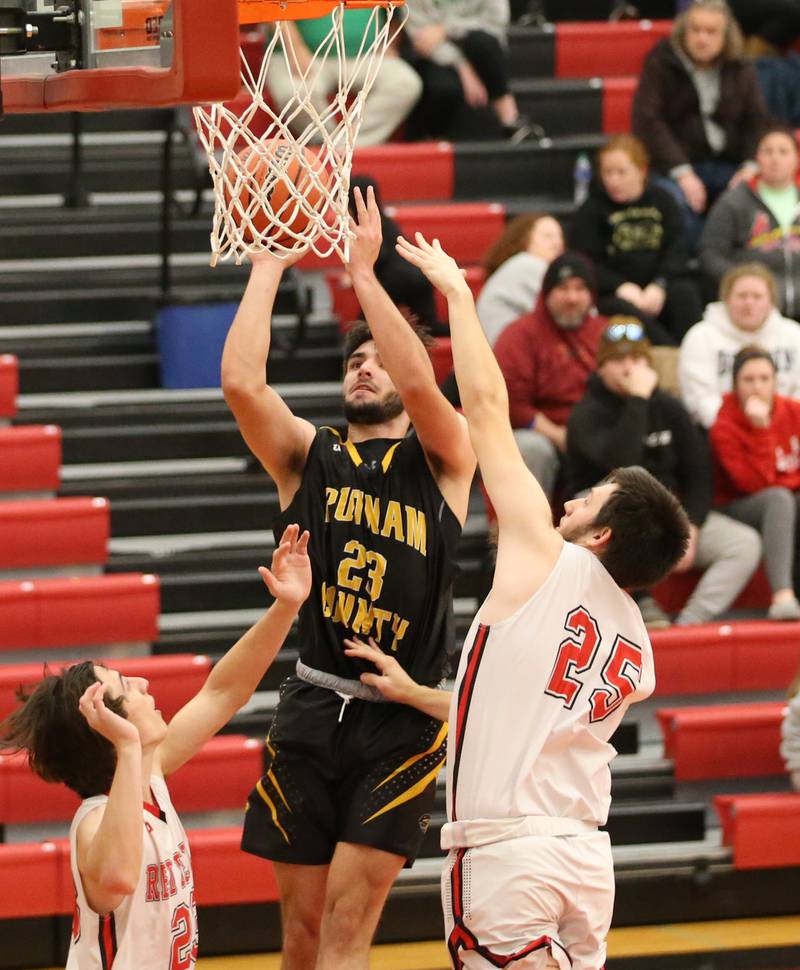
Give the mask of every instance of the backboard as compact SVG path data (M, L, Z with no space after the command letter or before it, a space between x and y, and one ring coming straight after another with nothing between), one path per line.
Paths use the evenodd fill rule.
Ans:
M239 13L237 0L0 0L0 81L5 112L84 111L169 105L225 100L235 97L240 88Z

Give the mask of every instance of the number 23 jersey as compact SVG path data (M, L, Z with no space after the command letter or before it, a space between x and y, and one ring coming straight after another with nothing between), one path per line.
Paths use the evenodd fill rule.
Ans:
M489 626L480 623L480 610L469 632L461 657L451 708L447 769L449 825L442 832L442 844L473 844L467 832L469 821L543 816L573 818L596 826L606 822L610 801L610 762L617 752L609 742L629 705L650 695L656 685L651 645L639 610L632 598L618 587L597 557L585 548L565 541L552 571L538 591L509 618Z
M421 683L436 683L442 675L448 651L452 649L451 592L456 571L455 550L462 529L440 492L415 433L403 439L377 439L356 444L343 440L335 429L320 428L310 448L300 485L289 506L275 519L276 540L288 523L296 522L311 533L309 549L313 576L312 591L299 616L300 659L310 667L354 680L373 666L346 657L343 642L346 637L373 638Z

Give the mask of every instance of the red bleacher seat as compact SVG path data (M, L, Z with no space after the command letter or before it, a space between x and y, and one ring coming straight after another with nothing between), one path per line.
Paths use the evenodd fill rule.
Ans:
M453 370L452 350L450 338L440 338L435 339L430 351L431 361L433 365L436 381L440 385L448 376Z
M71 912L74 899L74 892L68 866L68 847L64 839L50 842L0 845L0 918L7 919L42 916ZM65 875L68 881L65 885Z
M18 361L14 355L0 354L0 418L9 418L15 416L17 412L16 400L19 388Z
M632 107L633 99L638 82L637 77L621 77L619 78L605 78L603 82L603 132L610 135L630 132L632 120Z
M564 78L613 77L623 75L638 75L641 71L646 55L659 40L669 36L672 29L672 21L642 21L560 23L556 25L555 72L557 77Z
M743 621L734 623L710 624L653 631L651 637L656 663L656 694L663 696L763 690L784 690L800 664L800 623L778 623L767 621Z
M15 501L0 503L0 569L88 564L101 564L107 562L110 527L110 512L108 500L104 498L60 498L37 500Z
M505 221L505 209L500 203L451 203L438 205L407 205L387 208L387 213L397 221L403 235L413 241L415 232L419 231L429 240L437 237L445 250L458 262L464 264L476 264L503 230Z
M355 151L352 170L352 176L367 176L376 180L382 203L426 199L442 201L452 199L454 187L454 166L453 145L447 142L392 144L359 148Z
M94 577L0 582L0 610L4 619L0 629L0 650L7 650L75 646L91 646L130 641L153 641L158 635L159 594L160 590L158 576L132 573Z
M221 828L189 830L189 839L198 905L205 906L274 902L278 900L277 884L271 864L265 860L241 851L241 826Z
M33 425L27 426L0 428L0 467L2 471L0 478L0 492L56 491L59 487L62 451L61 446L61 429L52 425Z
M223 735L211 739L192 760L177 771L169 780L171 798L178 813L234 809L243 811L249 793L263 770L262 743L258 740L236 735ZM64 785L45 782L28 768L26 753L0 754L0 819L7 824L65 821L70 820L79 802L78 797Z
M653 595L666 612L678 613L688 599L703 574L695 569L684 573L670 575L653 589ZM756 571L733 605L732 609L747 610L761 610L765 612L771 600L771 592L763 566Z
M772 868L800 866L800 793L769 793L765 794L741 794L716 796L714 803L722 824L723 843L733 849L735 868L740 869Z
M198 692L205 682L212 667L210 657L203 655L186 654L118 659L109 662L109 666L127 676L141 676L149 680L149 688L165 718L169 721L185 703ZM4 718L17 706L16 691L21 686L28 688L35 686L43 676L43 663L29 663L25 664L0 664L0 721ZM73 661L49 663L49 668L56 674L73 662Z
M780 729L784 705L779 702L664 709L656 711L664 739L666 757L673 760L676 780L690 780L765 776L784 773L784 765L779 753Z

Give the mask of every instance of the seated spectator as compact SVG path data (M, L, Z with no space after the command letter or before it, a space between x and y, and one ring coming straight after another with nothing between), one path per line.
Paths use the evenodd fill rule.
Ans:
M800 620L800 607L794 591L793 576L797 536L797 506L800 499L800 402L777 394L775 364L769 352L752 344L738 351L733 363L733 392L726 394L709 436L717 468L717 504L724 513L758 529L762 535L765 565L772 592L769 619Z
M742 35L725 0L695 0L675 21L671 38L660 41L646 58L633 106L633 132L647 145L655 172L670 178L663 180L680 201L688 228L690 250L697 244L702 227L702 216L723 190L754 172L753 154L757 140L769 120L754 68L742 59Z
M396 305L406 311L407 315L436 335L449 334L449 328L439 323L437 318L433 288L422 272L396 253L395 245L400 232L398 224L385 213L375 180L366 176L353 176L350 184L349 206L351 213L355 218L354 190L358 188L366 200L368 187L372 187L381 217L382 242L374 268L378 280Z
M465 105L472 109L489 108L497 125L497 135L518 142L530 136L532 130L527 120L520 115L515 97L510 89L506 49L510 10L508 0L450 0L444 4L431 0L416 0L408 6L406 31L411 47L409 59L423 80L423 94L407 125L408 137L415 140L444 137Z
M478 315L489 342L493 346L504 328L515 319L532 311L538 299L544 274L549 264L564 252L564 238L561 226L555 218L547 215L528 214L518 216L510 221L501 235L484 256L483 263L487 278L476 303Z
M573 405L582 396L587 379L594 369L597 346L607 321L594 310L596 282L591 264L579 254L568 251L553 261L545 273L539 300L534 311L507 326L495 344L494 350L508 387L510 416L516 439L524 460L548 497L552 497L566 445L566 422Z
M570 232L571 245L592 258L598 278L598 308L602 314L634 315L641 320L651 341L656 344L677 344L703 311L698 286L686 274L687 250L683 220L675 198L663 188L648 181L649 159L646 149L640 140L629 134L611 139L597 154L597 178L586 201L576 213Z
M800 191L798 184L800 157L794 133L789 129L776 127L769 130L760 139L756 154L758 174L727 191L718 199L709 214L700 245L701 266L716 285L729 269L744 262L761 262L771 270L780 287L779 307L784 314L796 320L800 312Z
M589 378L584 396L575 406L568 420L567 443L568 480L571 494L585 492L600 482L615 468L640 464L681 499L691 523L689 548L674 570L681 573L693 568L704 570L701 580L674 622L684 625L707 622L725 612L744 587L761 559L761 544L756 531L712 510L713 480L708 444L680 401L658 388L658 377L650 362L650 343L641 324L634 318L612 317L602 337L597 354L597 370ZM653 626L663 624L657 605L648 594L639 602L646 622Z
M732 390L732 372L735 355L746 345L756 343L771 353L776 364L778 393L788 397L800 397L800 325L782 316L776 308L777 285L773 276L761 263L747 263L728 271L720 283L720 301L709 304L701 321L689 330L681 345L678 368L681 396L693 418L707 429L713 425L722 402L722 395Z
M794 790L800 791L800 671L798 671L788 691L789 702L784 715L781 730L782 737L780 751L785 763Z
M745 51L749 57L771 56L776 57L781 55L785 49L793 44L800 35L800 0L730 0L730 6L746 38Z
M389 48L378 71L372 88L365 102L358 138L359 146L383 144L404 121L418 100L422 91L422 80L414 70L393 48ZM297 76L306 72L318 47L331 29L331 14L318 18L288 21L285 26L290 33L297 63L288 63L283 52L276 50L271 59L267 75L267 84L278 111L282 110L295 95ZM340 81L338 59L330 57L311 68L311 101L317 113L323 115L330 110L329 97L339 90ZM348 68L352 71L373 13L370 9L344 10L344 39ZM311 120L305 112L286 120L295 135L301 135ZM358 92L366 79L366 69L354 77L352 90Z

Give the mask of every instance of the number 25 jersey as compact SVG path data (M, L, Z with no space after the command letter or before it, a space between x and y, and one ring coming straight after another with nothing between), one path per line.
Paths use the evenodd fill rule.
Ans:
M356 444L343 440L335 429L319 428L308 454L300 487L287 508L275 520L276 541L287 524L295 522L310 532L309 552L313 577L312 592L300 612L299 629L300 659L310 667L353 680L373 666L346 657L342 640L355 635L365 640L370 635L420 683L436 683L443 674L447 652L452 649L451 592L456 570L454 555L462 527L440 493L416 434L400 439L377 439Z
M442 832L442 846L475 844L469 836L470 820L510 819L531 816L570 818L598 826L606 822L610 801L610 762L617 752L609 742L629 705L650 695L656 684L651 646L639 609L631 597L619 588L593 552L566 541L551 572L539 590L509 618L489 626L481 624L479 610L462 651L451 709L447 761L448 815L450 822Z

